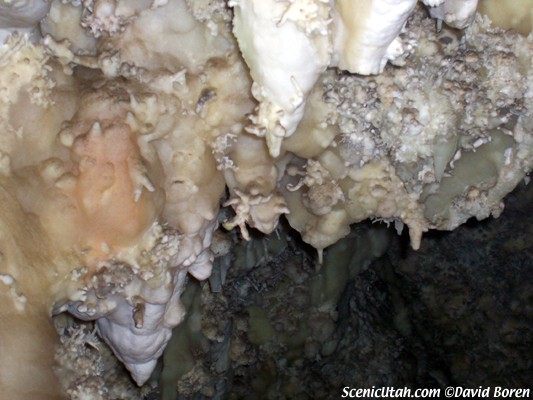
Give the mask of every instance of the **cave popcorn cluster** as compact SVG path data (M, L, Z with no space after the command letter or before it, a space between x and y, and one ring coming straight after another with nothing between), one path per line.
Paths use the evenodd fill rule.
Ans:
M140 385L147 381L173 330L187 312L179 300L189 275L201 280L209 277L217 243L215 230L239 228L243 239L250 239L249 227L270 235L282 215L319 253L348 234L350 225L368 219L393 224L399 233L407 224L413 248L419 248L423 232L432 229L452 230L472 217L498 216L503 210L503 198L533 169L533 82L531 78L533 39L491 27L488 19L475 14L477 1L391 0L316 0L150 1L146 0L18 1L0 3L0 27L5 38L0 55L0 184L2 190L0 288L2 298L0 342L9 344L7 356L0 359L0 369L12 371L0 380L12 399L28 398L35 393L55 399L45 367L52 364L54 337L48 316L66 311L83 320L95 320L98 332ZM32 384L25 382L23 365L41 366ZM234 215L222 211L231 206Z

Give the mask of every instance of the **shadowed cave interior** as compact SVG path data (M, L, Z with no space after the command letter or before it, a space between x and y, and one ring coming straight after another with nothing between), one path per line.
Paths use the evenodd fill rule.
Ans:
M67 352L70 346L83 346L86 357L101 364L106 372L102 384L107 385L109 397L153 400L226 398L319 399L339 398L343 387L368 388L374 387L444 388L448 386L527 388L532 380L531 349L533 338L533 281L530 272L533 267L533 186L522 184L507 198L506 210L498 219L471 221L452 232L431 232L426 235L419 250L411 250L407 235L398 236L382 223L352 225L352 234L325 252L324 264L317 273L316 251L303 243L295 232L285 232L287 241L254 233L252 243L237 242L229 256L232 260L225 283L214 294L209 283L189 282L184 297L193 314L174 330L172 339L146 387L139 389L101 341L93 335L94 345L72 344L73 333L86 338L94 327L63 315L56 317L56 324L62 335L63 346L58 352ZM332 289L342 287L333 305L314 308L316 329L311 326L313 317L305 308L314 286L325 285ZM372 262L361 266L357 254L369 246L368 236L387 242ZM348 266L352 270L345 282L325 283L335 272ZM217 260L215 270L225 261Z

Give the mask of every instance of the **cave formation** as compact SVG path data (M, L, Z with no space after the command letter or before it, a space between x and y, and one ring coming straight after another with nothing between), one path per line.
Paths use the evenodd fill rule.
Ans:
M295 0L291 1L257 0L17 0L0 2L0 172L0 321L0 389L9 399L110 399L245 398L252 393L264 398L326 398L339 395L343 386L444 387L449 384L523 386L532 379L523 350L530 344L533 320L528 269L532 262L529 176L533 163L532 1L513 2L440 0Z

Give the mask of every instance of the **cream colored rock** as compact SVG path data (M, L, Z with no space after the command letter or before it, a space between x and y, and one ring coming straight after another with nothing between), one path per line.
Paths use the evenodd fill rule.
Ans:
M260 102L255 114L251 119L253 124L249 131L259 136L265 136L272 157L279 157L282 140L294 133L304 113L305 101L320 74L328 66L331 52L328 27L329 12L327 2L323 0L303 1L241 0L229 2L234 8L234 33L238 40L240 49L249 67L253 79L252 94Z
M477 9L478 0L446 0L443 2L430 4L429 11L432 17L445 22L448 25L459 29L463 29L472 23Z
M533 0L483 0L479 2L478 11L482 14L487 15L496 25L506 29L514 29L524 35L528 35L533 29Z
M417 2L416 0L335 0L334 5L335 14L334 21L334 45L335 51L332 63L349 72L366 75L381 73L387 62L394 59L403 53L403 48L398 36L407 19L412 12Z
M54 348L59 342L51 320L52 307L54 300L52 284L71 267L79 265L80 261L72 254L61 254L42 228L37 218L24 211L14 194L13 184L2 178L0 185L0 196L2 207L0 226L1 253L0 260L0 316L2 323L0 330L0 387L4 397L18 400L33 398L52 400L66 398L53 372L54 358Z
M50 10L51 0L10 0L8 1L3 1L0 5L0 43L2 43L11 32L17 31L23 33L35 34L38 23L46 14Z

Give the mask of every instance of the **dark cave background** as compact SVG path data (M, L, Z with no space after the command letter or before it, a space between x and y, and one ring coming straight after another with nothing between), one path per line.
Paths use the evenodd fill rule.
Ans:
M196 302L202 304L201 327L188 331L190 350L195 361L194 368L185 375L172 377L168 370L176 355L174 345L170 344L153 378L160 386L146 398L153 399L332 399L341 397L343 387L365 388L388 386L399 388L443 388L447 386L480 387L530 388L533 378L533 185L522 184L505 199L506 208L500 218L469 222L452 232L434 231L424 234L420 250L414 251L409 246L407 233L390 235L390 244L385 254L360 271L344 288L336 307L337 316L333 331L327 331L323 342L330 350L309 349L309 340L303 346L296 338L300 315L296 312L290 288L283 287L291 262L312 273L317 257L290 232L288 244L274 250L269 260L251 268L235 271L230 268L221 292L213 293L207 284L195 284ZM274 326L277 333L259 344L250 339L250 304L258 307L275 320L281 311L273 312L267 308L273 304L287 306L287 319ZM375 228L377 224L365 223L355 227L358 236ZM276 335L285 330L294 341L282 340ZM249 282L262 282L262 287L250 286ZM284 297L273 302L268 293L275 297Z

